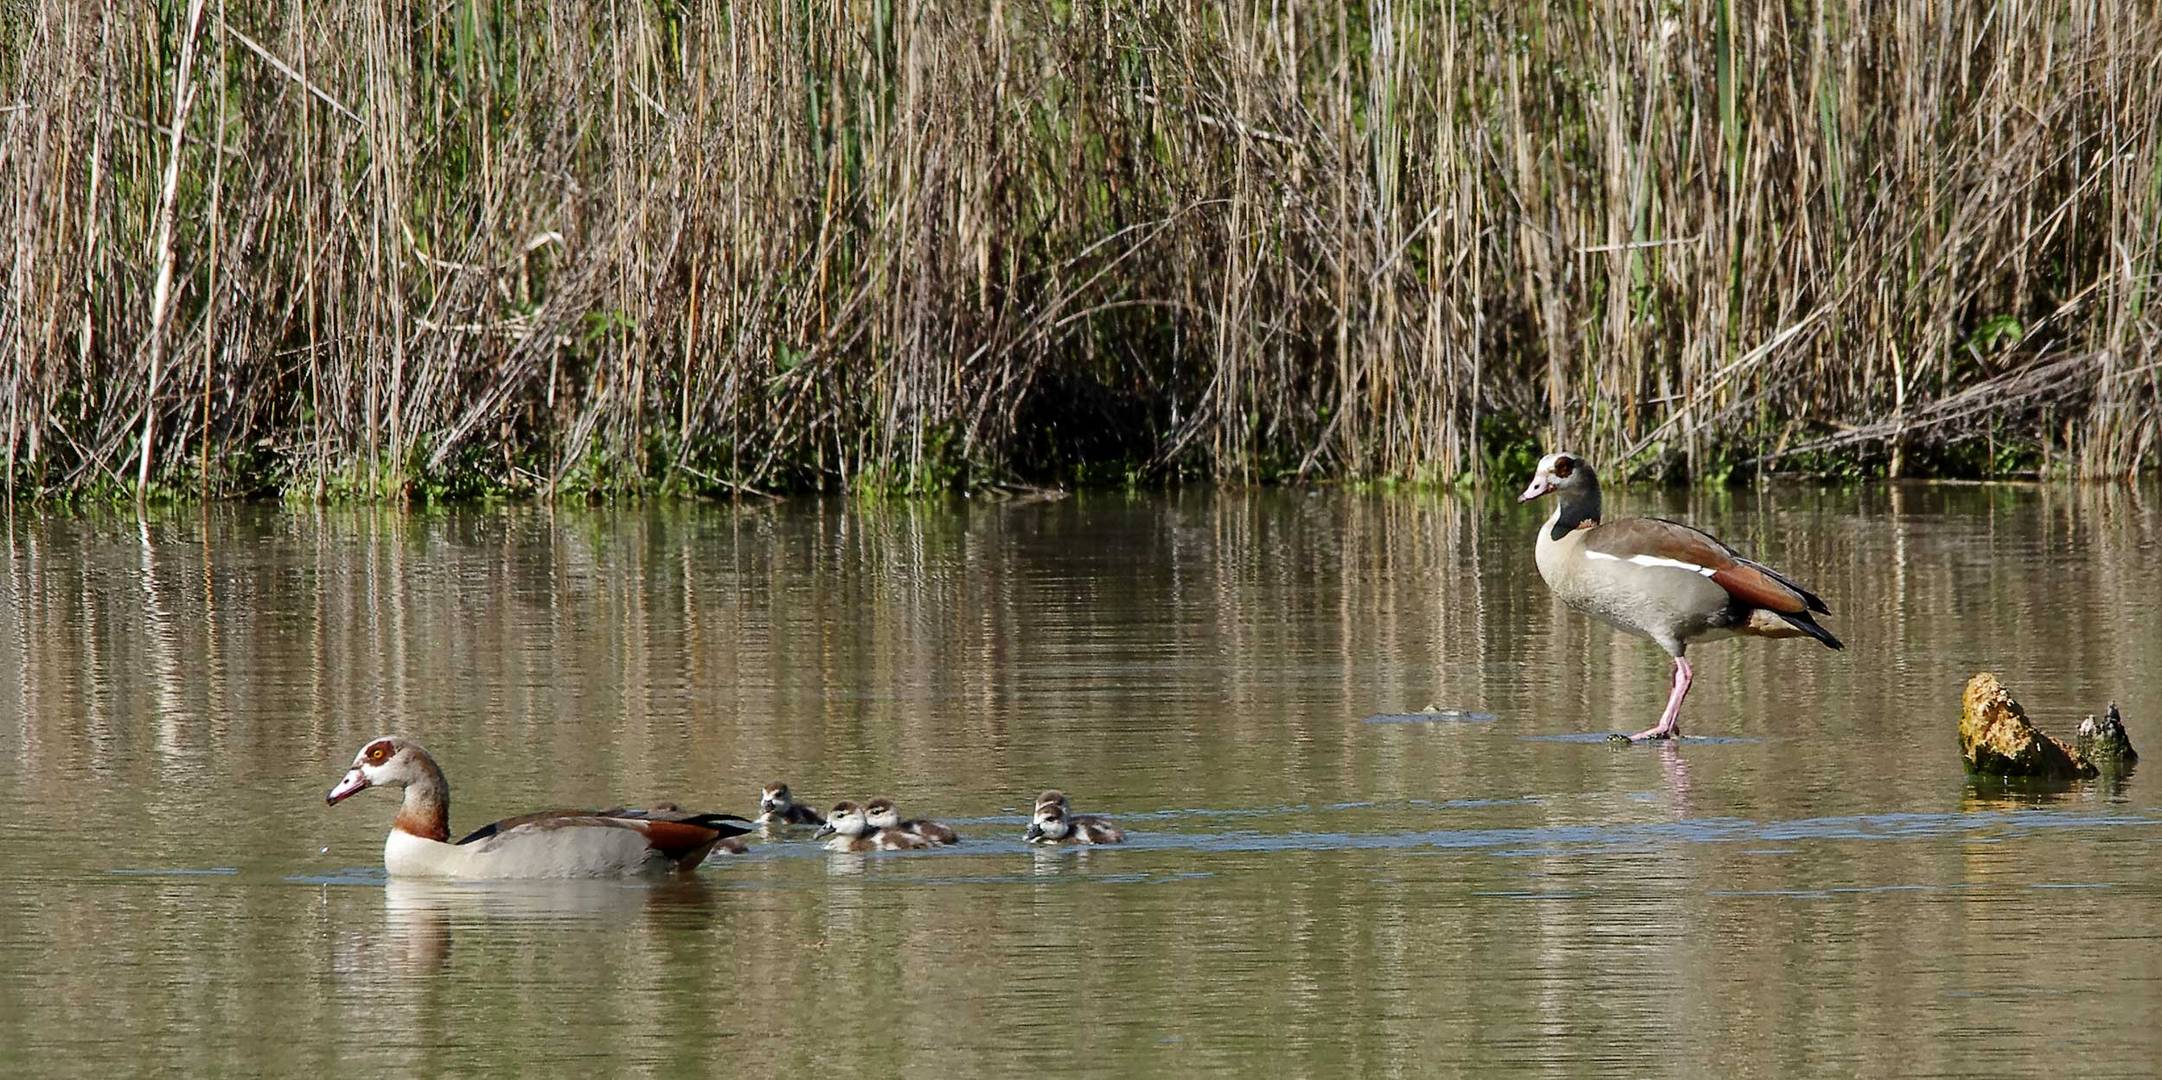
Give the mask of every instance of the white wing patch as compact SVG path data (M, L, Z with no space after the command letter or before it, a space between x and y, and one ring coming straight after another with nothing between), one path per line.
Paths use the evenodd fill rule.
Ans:
M1625 560L1613 554L1595 551L1585 551L1587 559L1614 561L1626 561L1639 566L1672 568L1686 570L1709 578L1716 574L1717 570L1682 561L1646 554L1632 555Z
M1682 561L1645 554L1631 556L1628 562L1647 567L1666 567L1687 570L1709 578L1717 572L1713 569Z

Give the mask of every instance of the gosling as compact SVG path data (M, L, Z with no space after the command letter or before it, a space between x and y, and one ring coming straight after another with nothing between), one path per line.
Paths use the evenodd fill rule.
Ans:
M759 824L769 826L824 826L825 818L812 808L795 802L787 784L776 782L763 785L760 801L760 815L754 820Z
M1111 844L1125 842L1125 833L1103 817L1091 815L1070 815L1066 808L1055 803L1045 803L1035 808L1033 819L1024 834L1024 840L1034 843L1052 844L1069 842L1079 844Z
M919 839L931 846L956 844L958 840L956 833L949 827L937 822L923 819L900 820L895 803L889 798L880 797L872 800L865 806L865 817L870 827L881 832L894 831Z
M830 851L849 853L916 849L928 846L927 842L896 830L874 830L867 820L862 807L851 801L843 801L834 806L814 838L827 838L825 848Z

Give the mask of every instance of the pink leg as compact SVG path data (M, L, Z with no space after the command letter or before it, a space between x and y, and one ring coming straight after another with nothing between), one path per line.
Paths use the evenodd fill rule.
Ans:
M1691 685L1693 675L1689 663L1684 657L1676 656L1674 660L1674 681L1669 700L1658 724L1654 727L1630 736L1632 742L1653 739L1680 738L1681 734L1678 721L1681 705Z

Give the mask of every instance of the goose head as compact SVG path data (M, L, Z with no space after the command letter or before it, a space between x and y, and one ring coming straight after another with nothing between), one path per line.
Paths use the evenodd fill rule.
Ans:
M836 834L849 837L861 837L871 830L861 806L851 801L844 801L836 804L828 815L826 823L815 835L820 838Z
M1581 457L1565 452L1555 452L1542 458L1530 483L1519 498L1519 502L1528 502L1559 491L1566 496L1589 488L1596 483L1592 469Z
M403 788L415 784L440 783L440 773L425 750L411 740L393 735L374 739L360 749L346 774L327 794L326 803L335 804L369 787L389 786Z
M864 819L869 828L873 830L895 829L899 827L900 820L896 806L891 799L882 797L871 800L864 808Z
M1035 800L1034 807L1039 808L1048 805L1056 805L1062 808L1069 807L1068 797L1064 792L1056 789L1049 789L1040 793Z
M1072 825L1065 808L1055 803L1048 803L1036 807L1030 824L1024 834L1024 840L1031 842L1051 842L1065 839L1072 832Z
M795 803L786 783L770 783L763 786L760 801L760 810L762 814L773 814L784 813Z

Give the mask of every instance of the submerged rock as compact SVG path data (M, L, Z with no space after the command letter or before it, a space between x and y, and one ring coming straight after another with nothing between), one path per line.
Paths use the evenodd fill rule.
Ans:
M1992 672L1975 674L1965 688L1959 733L1962 752L1969 772L1998 778L2063 780L2091 778L2099 772L2085 757L2034 726L2020 704L2006 691Z
M2089 714L2079 726L2076 741L2078 753L2092 763L2105 768L2121 768L2135 764L2139 757L2132 746L2116 705L2112 701L2101 718Z
M1417 712L1372 715L1364 718L1364 723L1375 724L1464 723L1468 724L1492 722L1498 718L1494 713L1474 709L1444 708L1430 703L1423 709Z

